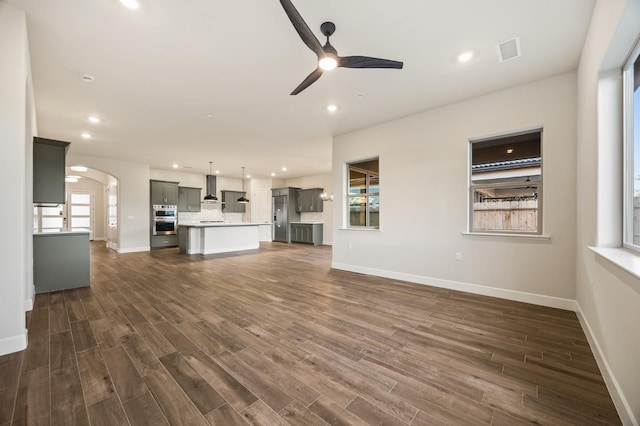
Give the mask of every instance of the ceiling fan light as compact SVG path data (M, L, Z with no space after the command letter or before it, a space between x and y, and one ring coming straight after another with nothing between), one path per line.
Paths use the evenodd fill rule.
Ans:
M325 56L319 60L318 64L320 68L326 71L334 70L337 66L337 62L335 58L329 56Z

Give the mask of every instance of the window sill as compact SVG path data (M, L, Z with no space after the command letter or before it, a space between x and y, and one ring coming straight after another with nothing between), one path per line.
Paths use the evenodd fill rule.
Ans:
M640 278L640 255L624 248L618 247L611 248L601 247L587 247L598 255L624 270L637 278Z
M360 228L349 228L341 227L343 228L338 228L338 230L355 231L359 231L359 232L363 231L368 232L379 232L381 231L380 228L368 228L364 227Z
M551 240L551 237L547 235L530 234L512 233L499 233L477 232L463 232L462 235L465 236L493 237L519 238L523 239L544 240Z

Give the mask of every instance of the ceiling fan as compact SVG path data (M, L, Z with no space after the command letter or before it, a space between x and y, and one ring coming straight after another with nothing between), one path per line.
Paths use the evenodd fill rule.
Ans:
M337 51L329 42L329 38L335 31L335 24L331 22L324 22L321 26L321 33L327 37L326 45L322 46L294 6L290 0L280 0L285 11L302 40L318 57L318 67L310 74L306 77L302 83L291 92L291 95L296 95L304 90L320 78L324 71L328 71L337 67L352 68L380 68L403 69L403 62L364 56L352 56L342 57L338 56Z

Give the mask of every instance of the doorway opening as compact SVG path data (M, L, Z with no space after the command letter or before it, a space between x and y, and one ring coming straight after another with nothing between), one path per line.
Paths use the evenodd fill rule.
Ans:
M96 221L95 200L95 192L91 190L66 190L66 203L53 207L34 207L34 233L48 233L71 232L88 230L90 234L90 240L94 240L95 236Z

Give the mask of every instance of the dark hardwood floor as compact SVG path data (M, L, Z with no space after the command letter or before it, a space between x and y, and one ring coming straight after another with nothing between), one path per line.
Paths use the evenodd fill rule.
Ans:
M179 255L176 249L120 255L105 249L102 242L91 244L91 287L37 296L34 309L28 314L29 346L25 351L0 357L0 426L14 424L171 425L422 425L621 424L575 313L329 269L331 248L265 242L258 251L205 257Z

